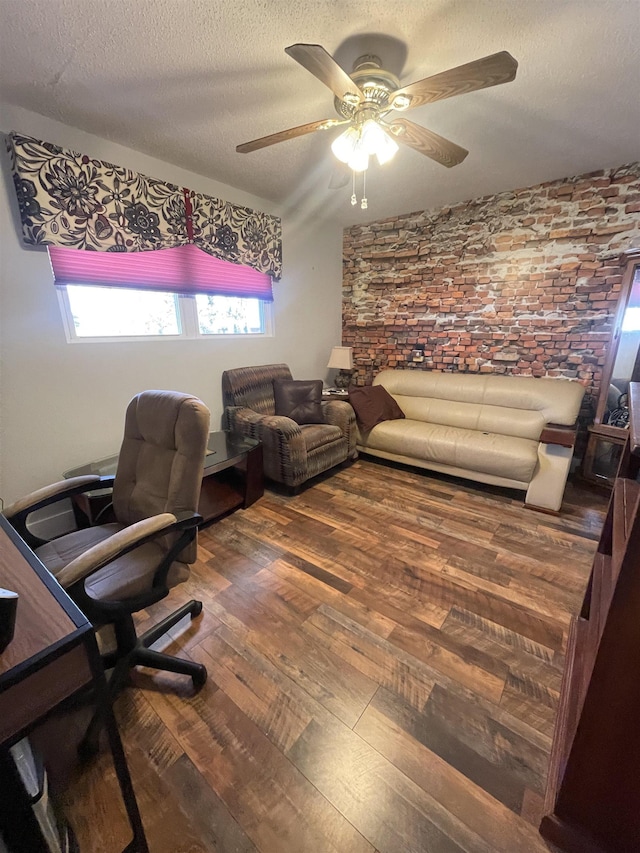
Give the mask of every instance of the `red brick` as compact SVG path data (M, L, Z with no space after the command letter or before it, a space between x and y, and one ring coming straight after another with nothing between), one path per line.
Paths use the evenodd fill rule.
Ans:
M416 213L346 230L344 242L343 340L353 347L359 374L365 379L384 366L404 367L417 339L426 346L425 369L580 377L590 396L597 393L620 286L619 254L640 231L639 219L628 215L640 212L640 169L617 179L614 169L456 205L439 212Z

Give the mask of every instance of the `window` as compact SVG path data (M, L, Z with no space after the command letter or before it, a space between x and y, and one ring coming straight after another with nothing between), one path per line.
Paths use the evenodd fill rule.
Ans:
M57 246L48 246L50 261L59 296L68 340L155 340L171 338L193 338L232 335L271 335L272 280L270 276L253 268L216 258L192 243L175 247L138 252L83 251Z
M147 290L138 290L120 287L67 285L57 288L68 340L73 342L89 340L132 339L153 340L169 338L192 338L232 335L271 335L271 303L259 299L200 294L193 296Z
M252 298L245 298L202 295L195 296L198 319L198 327L200 335L235 334L264 334L264 303L260 300Z

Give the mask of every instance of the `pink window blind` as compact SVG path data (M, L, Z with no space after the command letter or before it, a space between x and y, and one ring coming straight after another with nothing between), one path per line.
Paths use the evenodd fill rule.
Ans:
M193 244L187 244L178 247L138 252L109 252L80 250L50 246L48 250L56 285L89 285L156 290L185 294L201 294L256 298L267 301L273 301L271 276L248 267L221 260L210 255Z

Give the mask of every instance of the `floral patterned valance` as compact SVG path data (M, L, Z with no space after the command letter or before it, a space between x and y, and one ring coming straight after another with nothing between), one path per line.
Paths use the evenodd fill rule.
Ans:
M16 133L7 136L14 182L20 210L24 243L31 245L55 245L69 248L116 252L130 252L169 248L193 242L214 257L251 267L279 281L281 274L281 224L278 218L142 175L118 166Z

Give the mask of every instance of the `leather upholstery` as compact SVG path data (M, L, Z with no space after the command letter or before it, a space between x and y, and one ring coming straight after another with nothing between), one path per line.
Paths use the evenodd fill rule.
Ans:
M273 380L276 414L289 417L294 420L300 425L306 424L323 423L323 414L321 405L322 391L322 380L280 380Z
M370 434L367 445L368 449L378 449L391 453L401 446L403 455L426 459L442 465L450 465L463 469L505 478L527 485L533 476L537 460L537 441L492 433L409 420L394 420L381 423Z
M164 553L164 549L156 542L148 542L126 555L117 559L84 580L84 588L89 597L101 601L115 601L144 594L148 590L156 569ZM64 586L64 570L68 564L85 553L87 549L106 541L115 533L127 528L112 522L111 524L88 528L50 542L38 549L37 556L60 581ZM186 580L190 574L187 564L175 561L170 569L167 584L170 588Z
M207 679L206 667L199 662L177 658L154 649L153 645L187 616L196 617L202 612L202 602L191 600L138 636L132 615L163 599L172 587L189 577L188 562L195 562L199 500L211 413L201 401L187 394L170 391L144 391L132 399L126 411L124 434L115 478L76 478L65 493L61 483L37 492L33 503L13 505L10 521L94 625L104 668L112 670L107 686L106 700L110 702L124 685L130 668L144 666L190 676L195 688L201 687ZM85 493L108 482L113 488L111 508L116 521L78 530L44 543L28 529L29 515L64 498ZM96 753L104 716L100 706L93 715L79 748L86 755Z
M384 370L374 378L373 385L382 384L397 400L414 397L414 401L439 400L460 404L461 410L467 412L466 428L475 428L474 421L483 407L496 407L504 409L539 413L542 423L555 423L569 426L575 423L585 390L579 382L554 378L540 378L486 374L439 373L428 371L406 370ZM399 403L406 416L412 417L403 405ZM477 405L480 409L470 408Z
M374 380L374 385L381 385L393 396L405 415L405 420L380 422L369 433L359 434L358 449L370 454L488 483L527 490L527 504L555 511L559 510L572 456L572 448L560 448L539 442L543 428L549 423L571 426L575 423L584 394L584 387L578 382L560 379L470 374L437 373L419 370L384 370Z

